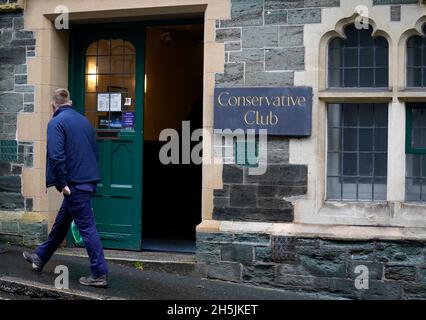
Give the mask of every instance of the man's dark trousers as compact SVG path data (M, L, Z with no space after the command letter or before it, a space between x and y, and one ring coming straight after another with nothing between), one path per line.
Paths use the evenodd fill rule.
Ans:
M79 189L74 186L70 186L71 196L64 195L64 199L48 238L49 239L37 248L36 253L45 264L51 257L64 240L73 220L74 220L77 227L84 241L85 246L89 256L92 276L96 278L108 274L108 268L105 260L99 235L97 231L91 205L91 200L92 192Z

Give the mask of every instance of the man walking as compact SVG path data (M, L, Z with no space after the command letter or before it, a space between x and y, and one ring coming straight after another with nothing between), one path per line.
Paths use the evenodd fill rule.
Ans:
M44 266L64 240L72 222L74 220L83 240L90 259L91 275L87 277L82 277L79 281L82 285L100 287L108 287L107 278L108 270L99 236L96 227L91 205L91 196L96 190L96 185L100 180L97 162L98 158L98 151L94 131L88 120L82 115L72 109L69 93L67 89L56 89L53 96L52 106L54 114L48 125L47 138L46 188L54 186L65 196L63 202L47 240L36 249L35 253L24 252L23 255L26 260L31 263L34 270L41 272Z

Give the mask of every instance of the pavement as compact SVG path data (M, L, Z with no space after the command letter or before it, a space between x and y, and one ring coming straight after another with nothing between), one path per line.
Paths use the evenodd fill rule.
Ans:
M79 276L89 274L89 263L87 258L62 255L54 255L50 262L46 265L42 273L38 273L31 270L30 266L22 257L23 248L0 246L5 252L0 253L0 299L32 298L41 299L93 299L100 300L115 299L138 300L296 300L317 299L322 297L288 292L280 290L259 288L254 286L204 279L199 276L187 276L149 270L141 270L140 266L125 265L109 261L110 272L109 277L109 287L104 289L85 287L78 283ZM69 270L69 290L59 290L54 287L55 280L58 275L54 273L55 267L60 265L67 266Z
M195 254L166 252L138 251L108 250L109 249L103 251L106 259L111 262L121 264L133 266L138 265L142 265L145 271L158 271L167 273L171 273L179 275L199 275L199 271L197 268L195 258ZM88 258L87 251L83 248L61 248L55 252L59 255L77 257Z

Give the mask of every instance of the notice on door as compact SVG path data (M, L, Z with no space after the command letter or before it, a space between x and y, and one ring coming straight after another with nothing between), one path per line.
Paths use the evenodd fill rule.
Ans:
M134 112L123 112L122 119L122 123L124 128L134 128L135 118Z
M122 109L122 94L120 93L99 93L98 96L97 107L97 111L102 112L109 112L107 111L116 112L120 112Z

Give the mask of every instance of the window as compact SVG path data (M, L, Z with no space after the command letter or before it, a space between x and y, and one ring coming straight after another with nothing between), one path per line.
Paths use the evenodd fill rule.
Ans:
M407 104L407 122L406 161L406 201L426 201L426 103L413 103L411 104Z
M407 87L426 87L426 38L419 36L414 36L409 38L407 42L407 59L406 63L407 65ZM426 31L426 28L423 29Z
M327 110L328 125L327 174L327 199L342 201L384 201L387 197L387 160L388 138L388 105L381 103L344 103L345 97L342 104L329 104ZM367 29L357 29L353 24L344 28L346 39L335 38L330 41L328 51L328 88L381 88L388 89L389 67L389 53L387 40L382 37L372 37L373 30L371 26Z
M386 200L387 172L387 164L388 108L387 104L329 104L328 109L328 131L327 200L367 201Z
M234 142L234 153L235 163L238 165L250 167L257 167L259 163L259 146L258 142L251 142L247 141L241 142L237 138Z
M85 115L96 129L107 129L111 130L132 129L134 125L135 87L136 61L136 54L134 46L129 42L119 39L103 39L93 43L88 47L85 58Z
M336 38L332 39L329 45L328 52L328 87L333 88L347 88L388 87L388 79L389 75L388 64L388 43L386 39L382 37L373 38L372 33L373 29L370 26L369 29L356 29L354 25L349 25L345 30L346 39Z

